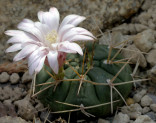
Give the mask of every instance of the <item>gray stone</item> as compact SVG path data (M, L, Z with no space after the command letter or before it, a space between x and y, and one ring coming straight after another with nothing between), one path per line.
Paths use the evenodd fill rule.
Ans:
M146 115L142 115L138 117L134 122L135 123L155 123L151 118Z
M7 72L2 72L0 75L0 83L4 83L8 82L10 76L9 75Z
M156 105L156 96L152 94L148 94L148 96L152 99L153 103L155 103Z
M13 84L15 84L19 82L20 78L20 77L17 73L13 73L10 77L10 82Z
M31 104L29 95L27 95L24 99L20 100L14 102L14 105L18 107L18 112L19 116L20 116L25 119L28 120L33 120L34 117L37 113L37 111L32 104Z
M113 121L113 123L129 123L130 119L128 115L126 114L120 113L116 115Z
M131 106L124 106L121 108L121 112L124 114L127 114L130 118L131 119L135 119L142 114L142 107L137 103L133 104L129 105Z
M22 83L27 83L32 81L32 77L29 73L28 71L24 73L22 77Z
M19 117L15 117L7 116L3 116L5 117L0 117L0 122L3 123L30 123L28 122L23 119Z
M156 114L153 112L149 112L145 114L145 115L149 116L152 120L156 121Z
M151 111L152 109L155 113L156 111L156 104L152 104L150 105Z
M150 106L150 104L154 103L153 102L151 98L147 95L145 95L141 100L141 104L143 107Z
M156 65L156 49L151 50L146 56L146 59L148 63L152 66Z
M152 47L155 41L154 32L153 30L149 29L147 30L146 30L141 33L137 34L137 36L134 40L134 43L138 49L139 49L143 52L148 52Z
M133 98L136 103L140 102L141 98L147 93L147 90L143 89L142 90L138 92L138 93L133 96Z
M150 111L150 108L148 107L144 107L142 111L142 114L145 114Z
M144 56L138 48L133 44L134 45L129 45L129 46L125 48L127 49L123 49L121 53L125 58L131 58L131 57L133 58L129 61L132 62L134 64L136 64L139 58L139 64L140 66L145 68L147 65L147 64L146 60Z
M110 121L103 119L99 118L98 121L98 123L110 123Z

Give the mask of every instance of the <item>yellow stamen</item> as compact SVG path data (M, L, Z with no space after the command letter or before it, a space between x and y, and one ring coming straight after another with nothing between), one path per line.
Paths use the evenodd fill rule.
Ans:
M51 43L56 43L57 39L57 35L58 36L56 31L54 30L51 31L51 32L46 35L46 40L47 40Z

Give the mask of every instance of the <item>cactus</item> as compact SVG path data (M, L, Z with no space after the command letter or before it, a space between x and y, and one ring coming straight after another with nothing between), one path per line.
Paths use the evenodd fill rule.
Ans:
M131 75L131 69L129 65L122 62L108 62L113 58L117 51L118 50L112 49L110 53L109 47L105 45L93 44L90 43L85 45L84 56L80 56L77 54L71 54L67 55L67 61L64 67L64 77L62 81L55 81L55 77L53 73L48 66L44 66L44 67L36 77L36 87L35 91L38 93L38 97L44 105L48 106L53 112L58 113L76 111L76 116L80 117L85 114L86 115L92 115L96 116L101 117L107 116L111 114L111 111L116 110L119 106L123 105L123 98L126 98L130 92L132 87L132 83L124 83L132 80ZM123 58L118 54L113 61L121 60ZM84 107L85 111L79 110L74 109L81 109L77 106L84 106ZM123 82L121 84L115 85L115 84ZM111 86L110 81L114 84ZM111 95L111 87L113 88ZM90 107L86 109L85 107Z

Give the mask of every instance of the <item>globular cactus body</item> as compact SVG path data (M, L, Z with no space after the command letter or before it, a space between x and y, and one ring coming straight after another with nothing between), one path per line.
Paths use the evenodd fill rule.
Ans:
M53 86L45 90L39 94L38 93L38 98L40 99L42 103L51 108L52 112L59 111L61 111L73 109L77 109L77 107L72 106L56 102L57 101L66 103L70 104L79 105L79 107L82 103L84 107L92 106L106 103L111 102L110 86L108 85L97 85L87 82L82 82L82 84L78 95L78 90L80 83L79 81L67 81L61 80L63 81L59 83L54 91L55 86ZM94 57L92 57L92 46L91 44L86 46L87 48L86 56L84 62L84 70L83 75L91 65L92 64L94 65L93 66L89 71L85 77L86 80L92 81L98 83L107 83L109 79L110 80L117 74L124 64L125 63L119 63L107 64L106 62L108 57L109 51L109 50L108 46L104 45L100 45L96 44L94 47ZM111 106L109 103L108 105L104 105L95 107L94 108L86 109L85 111L95 116L106 116L110 115L111 111ZM67 56L67 60L69 60L69 64L76 70L80 73L80 76L82 74L83 62L83 57L76 54L74 55L69 55ZM131 81L132 79L130 73L131 75L131 69L129 65L126 65L124 68L113 82L113 83L117 83ZM39 84L49 82L53 82L54 80L45 70L51 71L49 67L45 66L45 69L40 70L42 71L37 75L36 80L36 85ZM124 84L115 86L115 87L121 94L124 98L126 98L130 92L132 87L131 83L127 84ZM74 72L72 68L67 65L65 65L65 74L64 79L79 79L79 76ZM122 106L123 102L120 95L113 89L112 94L113 101L117 100L121 100L118 102L114 102L113 104L113 108L115 111L117 107ZM37 86L36 91L37 92L49 86L50 85L43 85L41 86ZM110 59L115 55L116 51L117 50L112 50L110 57ZM118 60L123 58L119 55L113 60ZM78 116L83 115L79 110L77 113Z

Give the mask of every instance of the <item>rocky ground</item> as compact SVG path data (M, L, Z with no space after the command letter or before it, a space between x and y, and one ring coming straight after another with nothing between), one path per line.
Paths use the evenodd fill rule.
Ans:
M27 65L26 61L23 61L15 63L12 62L12 59L15 53L5 54L5 50L9 45L5 42L9 39L3 32L9 29L16 29L17 24L24 18L28 18L33 20L37 20L37 12L41 10L47 11L52 5L58 8L60 12L62 18L67 15L72 13L86 16L87 20L81 25L95 34L99 40L99 44L108 44L113 46L118 43L127 40L123 47L121 52L125 58L133 57L130 62L132 63L132 67L135 68L133 75L134 80L139 79L150 79L147 81L136 82L132 91L127 101L129 106L124 106L119 109L114 116L108 117L104 119L99 118L94 121L89 121L92 123L96 122L101 123L156 123L156 0L108 0L102 0L88 0L84 1L80 0L33 0L0 0L0 26L1 24L0 33L0 123L32 123L35 119L37 123L44 122L48 114L48 110L44 109L45 107L35 98L30 98L30 90L32 78L27 71ZM48 118L49 120L53 120L53 116L50 114ZM60 118L57 122L67 122ZM115 48L120 48L123 46L121 45ZM88 122L86 121L77 121L80 122Z

